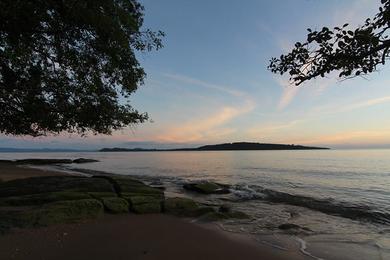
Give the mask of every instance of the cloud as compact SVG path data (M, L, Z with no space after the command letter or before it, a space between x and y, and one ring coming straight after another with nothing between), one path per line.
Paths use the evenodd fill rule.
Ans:
M337 134L319 136L310 140L300 140L296 141L297 143L308 144L325 144L329 145L338 144L338 145L353 144L365 145L370 144L382 144L388 141L390 137L390 129L385 129L383 130L375 130L369 131L371 130L361 131L348 131L336 133Z
M385 96L387 97L383 97L371 99L365 101L359 102L345 106L340 109L343 111L349 111L367 107L374 106L376 105L390 102L390 96Z
M390 96L384 96L386 97L381 97L365 100L352 103L345 105L329 105L317 107L311 111L308 115L308 119L310 117L317 117L320 115L326 115L339 114L343 112L347 112L363 108L365 108L377 105L388 103L390 102Z
M226 106L222 107L219 111L208 116L191 120L183 124L176 126L170 128L161 135L156 136L156 140L163 142L192 142L205 140L219 138L232 134L236 130L225 128L220 128L226 123L239 116L247 113L253 110L255 106L253 102L247 102L242 106L238 107Z
M166 73L162 75L166 76L165 77L189 84L196 85L219 91L221 91L233 96L238 97L242 97L247 96L247 94L241 91L236 90L228 86L221 85L210 83L197 79L191 78L183 75Z
M293 121L282 123L281 123L261 124L251 128L247 131L248 135L254 137L263 137L267 135L272 135L281 130L289 129L289 128L293 127L303 120L293 120Z
M278 84L282 87L283 91L278 103L277 108L278 110L282 110L288 106L292 101L299 91L301 87L297 87L289 83L289 81L285 79L281 78L277 77L279 78L275 78Z

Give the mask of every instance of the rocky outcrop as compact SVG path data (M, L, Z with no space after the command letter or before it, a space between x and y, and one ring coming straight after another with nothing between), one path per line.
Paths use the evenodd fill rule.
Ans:
M225 194L230 193L228 185L225 185L212 182L199 182L197 183L188 183L183 185L183 188L190 191L206 194Z
M73 163L81 164L82 163L88 163L99 162L98 160L85 158L79 158L74 160L73 159Z
M70 164L74 162L70 159L21 159L19 160L18 160L13 161L17 164L23 164L38 165L57 164Z
M163 190L149 186L140 181L128 177L112 176L81 177L77 176L47 176L13 180L0 183L0 232L5 229L15 227L28 227L43 226L58 223L74 222L88 218L97 218L105 212L114 214L130 212L139 214L156 213L165 213L183 217L198 217L203 216L210 221L231 218L247 218L246 214L236 211L232 211L230 207L226 205L221 206L218 211L213 207L203 205L191 199L185 198L165 198Z
M23 179L19 179L6 182L0 183L0 198L5 197L27 195L51 192L71 191L78 192L115 192L110 182L104 179L100 178L77 177L75 176L47 176L45 177L36 177Z
M98 160L86 158L80 158L72 160L73 159L49 159L35 158L31 158L29 159L9 160L0 160L0 163L9 163L21 165L25 164L32 165L41 165L62 164L67 164L78 163L76 164L86 163L99 162Z

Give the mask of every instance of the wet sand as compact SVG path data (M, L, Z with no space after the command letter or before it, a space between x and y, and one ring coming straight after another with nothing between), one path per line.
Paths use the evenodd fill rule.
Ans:
M203 225L191 223L187 220L161 214L139 215L132 214L116 215L106 214L98 219L85 221L84 223L64 224L41 228L14 230L8 234L0 236L0 259L54 259L58 260L67 259L170 259L243 259L247 260L256 259L272 260L281 259L309 259L296 252L279 250L260 244L248 236L231 234L217 229L215 225ZM52 171L44 171L0 163L0 179L5 180L28 177L64 174Z
M49 170L45 170L33 168L29 168L24 166L17 166L13 164L0 162L0 180L5 181L9 181L9 180L25 178L31 177L46 176L51 176L66 175L66 173Z

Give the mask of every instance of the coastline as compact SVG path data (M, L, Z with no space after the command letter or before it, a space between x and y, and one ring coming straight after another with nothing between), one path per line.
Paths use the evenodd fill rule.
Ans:
M121 215L106 215L100 218L86 221L82 223L54 225L49 227L29 229L19 229L5 235L0 236L0 259L84 259L88 258L101 259L152 259L298 259L312 259L295 251L284 251L261 244L250 237L246 235L229 233L220 229L215 225L191 223L188 220L162 214L150 214L144 215L125 214ZM67 173L33 168L21 167L0 163L0 179L4 181L21 178L56 175L67 175Z

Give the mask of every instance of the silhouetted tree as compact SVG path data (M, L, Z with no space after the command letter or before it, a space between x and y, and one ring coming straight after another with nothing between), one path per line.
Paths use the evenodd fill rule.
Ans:
M376 70L378 65L385 64L386 60L389 56L390 41L388 38L390 26L390 0L381 0L381 5L378 12L373 19L367 18L363 25L353 30L348 28L348 24L331 29L324 27L319 31L308 29L307 41L303 43L297 42L291 52L280 56L280 58L271 58L269 68L274 73L278 73L282 75L287 72L289 73L291 82L297 85L319 76L323 77L327 74L333 71L339 71L339 78L346 78L367 74Z
M146 74L136 58L136 51L149 51L162 47L161 38L165 35L160 31L142 30L143 18L143 6L136 0L0 0L0 132L7 134L35 136L65 131L79 133L90 132L108 134L127 125L142 122L148 118L147 113L140 113L132 108L126 98L142 84Z

